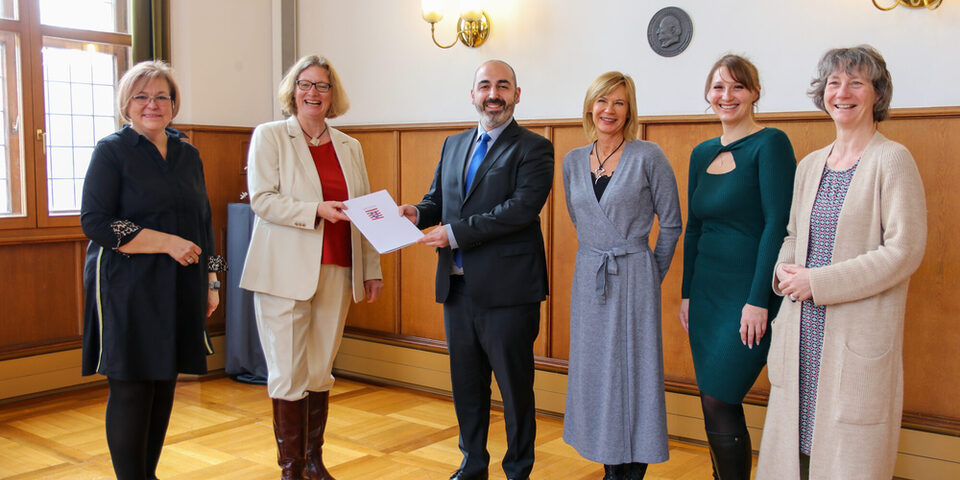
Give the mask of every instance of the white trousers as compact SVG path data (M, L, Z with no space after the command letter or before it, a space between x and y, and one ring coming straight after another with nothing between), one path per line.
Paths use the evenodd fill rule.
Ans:
M328 391L333 385L332 366L341 341L349 305L352 298L351 268L326 264L321 267L317 291L311 299L301 301L255 292L254 304L260 340L268 370L267 390L270 398L294 401L304 398L308 391Z

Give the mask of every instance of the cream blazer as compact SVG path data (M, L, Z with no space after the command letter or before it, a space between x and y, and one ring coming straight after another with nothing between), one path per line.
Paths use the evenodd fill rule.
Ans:
M322 187L314 162L295 115L285 120L261 124L254 130L249 148L247 174L251 207L256 217L239 287L248 290L301 301L312 298L318 287L323 241L323 222L316 223L318 204L323 201ZM370 188L361 147L357 140L331 127L330 136L346 182L349 199L367 194ZM378 253L355 227L351 225L352 273L353 300L358 303L365 297L364 280L382 278Z
M892 478L896 457L902 409L904 319L909 279L923 259L927 233L925 197L921 177L908 149L877 132L864 151L847 193L838 218L831 265L810 269L810 283L815 303L826 308L810 467L810 480L875 480ZM801 304L784 301L771 327L772 336L767 365L771 387L756 476L757 480L799 480L799 344ZM779 254L778 263L806 264L812 209L830 146L810 153L798 166L787 234ZM782 296L774 277L774 292Z

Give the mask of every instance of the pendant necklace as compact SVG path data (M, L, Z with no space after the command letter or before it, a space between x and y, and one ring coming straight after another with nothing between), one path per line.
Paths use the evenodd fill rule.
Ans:
M594 151L597 157L598 161L598 165L597 169L593 171L596 183L599 179L606 171L603 167L606 161L610 159L623 145L625 142L625 138L622 138L620 144L608 155L600 162L600 155L598 143L598 139L594 141Z
M322 130L320 134L313 138L301 125L301 129L305 135L309 138L308 143L312 146L316 147L320 145L320 139L328 129L328 125L325 125L324 129Z

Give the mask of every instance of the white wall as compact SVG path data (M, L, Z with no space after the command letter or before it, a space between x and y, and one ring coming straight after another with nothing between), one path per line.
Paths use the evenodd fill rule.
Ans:
M298 39L300 54L317 53L327 56L339 71L351 99L352 109L334 124L416 123L475 120L476 116L468 96L474 68L488 58L501 58L515 66L522 92L517 118L577 118L586 87L598 74L615 69L631 74L637 82L640 114L704 114L703 84L708 67L724 52L746 53L759 67L764 88L760 111L795 111L814 110L805 93L819 56L830 47L870 43L884 54L894 79L893 107L960 105L960 62L954 50L960 42L960 2L946 1L937 11L898 9L882 13L868 0L810 0L788 1L750 0L671 0L662 2L599 0L485 0L492 27L490 38L477 50L458 45L449 50L438 49L429 38L429 25L419 17L420 0L299 0ZM271 0L173 0L173 60L187 94L178 122L203 124L252 125L274 118L273 79L282 73L269 71L274 63L270 47ZM646 43L647 22L658 9L672 5L685 9L694 23L694 35L688 50L675 58L658 57ZM453 40L457 0L446 0L447 16L438 26L438 39L445 44ZM233 89L213 88L214 80L228 78Z
M175 122L187 124L242 126L253 126L271 119L274 114L273 80L271 8L271 0L172 0L170 10L171 46L171 60L181 91L181 108Z

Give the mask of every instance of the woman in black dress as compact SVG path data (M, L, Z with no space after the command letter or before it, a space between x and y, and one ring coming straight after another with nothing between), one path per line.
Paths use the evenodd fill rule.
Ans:
M86 299L82 375L100 374L107 377L110 389L105 418L107 441L117 479L154 479L172 407L177 374L206 374L206 356L212 352L204 321L219 304L217 273L225 270L222 257L215 255L210 209L199 152L180 138L184 135L167 127L178 110L178 89L169 66L156 60L136 64L119 79L117 98L119 113L127 125L101 140L94 150L83 187L81 218L82 230L90 239L84 273Z

